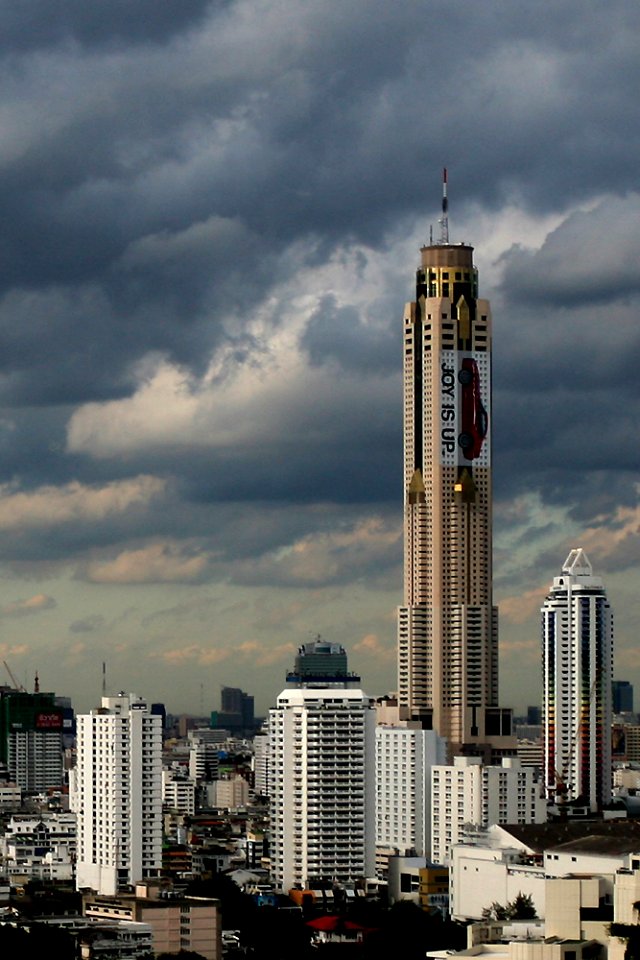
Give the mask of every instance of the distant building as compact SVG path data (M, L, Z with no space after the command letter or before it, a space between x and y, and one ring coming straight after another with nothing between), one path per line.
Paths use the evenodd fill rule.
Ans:
M219 736L219 731L204 729L189 730L189 776L197 783L214 781L218 779L219 773L219 753L222 745Z
M633 686L629 681L621 680L612 680L612 702L614 714L629 713L633 713L634 707L634 691Z
M287 892L290 888L350 883L373 875L375 856L375 802L374 798L375 716L373 701L358 688L359 678L344 671L341 650L338 674L323 668L324 660L315 665L311 673L295 673L288 676L289 687L278 696L276 707L269 712L272 875L277 888ZM334 657L337 651L323 653L317 647L304 655Z
M565 801L580 798L594 811L611 799L612 769L611 755L613 627L613 618L602 580L593 574L592 567L583 549L572 549L542 606L544 726L545 730L545 778L548 797Z
M162 777L163 801L163 807L173 812L189 816L193 816L195 812L195 780L171 770L163 770Z
M527 706L527 725L541 725L542 721L542 710L540 706Z
M249 801L249 784L241 775L235 775L229 778L217 780L215 784L215 806L222 809L235 810L246 808Z
M4 688L0 692L0 762L6 763L10 777L26 793L38 793L53 789L60 790L64 783L63 762L63 708L57 704L54 693L34 693Z
M255 730L254 697L237 688L223 686L221 690L221 711L214 711L211 715L211 726L215 728L224 728L234 734L244 732L249 733Z
M77 889L88 888L110 897L140 881L158 876L162 865L162 733L160 716L152 714L146 701L135 695L122 693L114 697L103 697L101 707L77 718L78 733L75 806L78 817L78 857L76 883Z

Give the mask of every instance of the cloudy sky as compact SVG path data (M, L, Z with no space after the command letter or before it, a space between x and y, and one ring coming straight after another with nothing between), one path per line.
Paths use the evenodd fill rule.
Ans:
M571 547L583 546L607 585L616 616L617 675L640 684L639 393L640 326L639 7L635 0L565 0L544 6L513 0L453 3L445 0L143 0L0 0L0 657L29 689L38 670L43 688L70 695L80 710L98 703L105 660L109 690L132 689L179 711L217 708L221 684L243 686L264 710L273 702L298 645L318 634L346 645L369 693L383 693L395 686L395 608L401 597L401 320L404 301L411 299L419 251L438 215L441 167L448 166L451 240L471 242L494 316L495 576L501 611L501 700L518 708L540 701L538 607Z

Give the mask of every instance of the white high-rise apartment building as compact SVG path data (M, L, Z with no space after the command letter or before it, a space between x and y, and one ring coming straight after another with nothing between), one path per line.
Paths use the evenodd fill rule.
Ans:
M492 324L489 302L478 298L478 277L471 245L448 243L445 170L441 240L422 248L414 301L405 305L403 324L404 405L404 599L398 613L398 687L401 719L419 720L448 740L451 754L465 753L497 758L515 752L510 711L498 707L498 622L492 587L492 502L491 377Z
M313 660L313 673L304 674L304 665L287 679L293 685L281 693L269 715L270 752L271 848L273 878L279 890L286 891L294 887L306 888L318 882L348 884L373 874L375 865L375 713L373 700L352 685L360 679L343 671L332 676L331 665L336 651L327 651L326 670L317 661L318 643L305 646Z
M446 764L446 742L433 731L410 727L388 726L377 726L375 731L376 743L376 846L383 851L393 851L402 856L431 857L431 776L432 766Z
M153 715L147 702L134 694L116 696L102 698L102 707L77 717L77 755L75 808L78 815L78 855L76 885L78 889L88 888L109 896L141 880L159 876L162 864L162 723L160 716Z
M583 549L573 549L565 561L560 576L556 577L542 608L543 666L543 696L546 785L549 797L565 801L581 797L594 810L611 799L612 771L611 743L613 655L613 616L601 578L593 575L592 567Z
M544 823L547 818L547 805L541 790L541 785L532 769L522 767L517 758L504 758L500 766L485 766L478 757L456 757L452 765L434 766L432 770L432 799L431 803L432 825L432 860L439 863L447 863L453 845L462 841L465 828L470 825L482 827L503 823L517 824Z

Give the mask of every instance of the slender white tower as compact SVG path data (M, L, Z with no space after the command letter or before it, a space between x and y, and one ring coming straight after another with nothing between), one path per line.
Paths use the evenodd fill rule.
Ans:
M595 810L611 798L612 767L611 744L612 700L613 617L601 578L593 575L592 567L583 549L572 549L542 606L543 678L546 789L550 799L569 800L581 797Z

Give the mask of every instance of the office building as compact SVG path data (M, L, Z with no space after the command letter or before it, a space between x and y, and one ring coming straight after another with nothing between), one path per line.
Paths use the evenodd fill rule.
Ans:
M311 675L288 674L288 687L278 696L276 707L269 712L272 875L277 888L282 891L314 885L348 884L373 874L375 859L375 713L373 701L359 688L359 677L344 672L334 675L321 667ZM309 653L320 654L317 648Z
M612 702L614 714L629 713L633 713L634 707L634 694L633 685L628 681L612 680Z
M503 758L501 765L483 765L480 758L458 756L452 765L434 766L432 772L432 842L431 857L434 862L447 863L453 846L463 840L470 827L486 827L496 824L522 824L545 823L547 818L547 806L541 783L532 769L522 767L517 758Z
M613 616L601 578L594 576L590 562L582 549L572 549L563 566L561 574L556 577L542 608L543 676L545 759L545 777L548 796L563 801L580 798L594 810L610 800L612 779L611 739L612 703Z
M446 763L446 742L433 731L415 727L379 726L375 729L376 745L376 845L379 852L387 851L392 855L429 857L431 850L431 771L433 766Z
M189 776L198 783L203 782L211 782L218 779L219 774L219 755L224 741L220 738L220 731L201 728L189 731Z
M448 740L451 754L466 753L496 758L515 752L510 711L498 707L498 622L492 587L491 316L488 300L478 299L478 277L471 245L448 243L445 178L441 240L422 248L414 301L406 304L404 318L404 600L398 615L398 688L401 719L416 719Z
M317 677L348 677L348 671L347 653L340 644L323 641L319 635L315 641L301 645L295 658L294 669L291 675L293 683L298 677L310 681Z
M221 711L214 711L211 715L211 726L215 728L224 728L235 734L243 732L250 733L255 730L254 697L237 688L223 686L221 690Z
M6 763L11 779L15 781L25 793L37 793L61 789L64 784L63 759L63 709L58 704L54 693L36 692L3 688L0 692L0 762Z
M88 888L101 894L112 895L145 879L159 876L162 864L162 733L160 716L151 714L148 703L134 694L121 694L114 697L102 697L102 707L77 717L77 759L74 807L78 816L78 858L76 884L78 889Z

